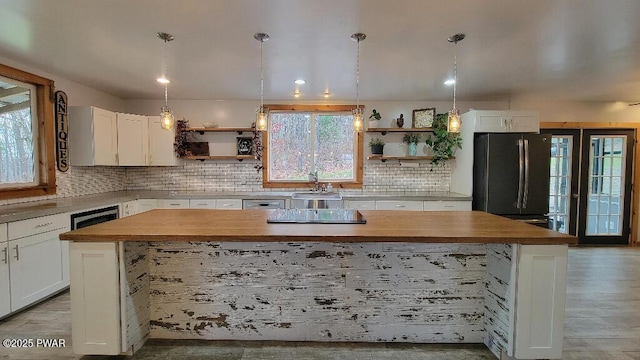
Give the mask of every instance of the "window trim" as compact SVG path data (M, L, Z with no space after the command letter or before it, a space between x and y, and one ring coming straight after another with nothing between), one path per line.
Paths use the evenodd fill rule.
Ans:
M313 188L315 183L308 181L288 181L284 182L274 181L269 181L269 171L268 167L269 161L268 145L269 137L268 131L262 131L262 138L263 149L262 160L262 184L263 188ZM346 112L350 111L356 107L355 105L292 105L270 104L263 105L271 111L311 112L316 113L330 112L334 113L339 112ZM363 181L363 132L356 133L356 152L355 177L355 181L332 181L333 186L337 188L344 188L361 189ZM364 104L358 107L364 109Z
M16 187L0 189L0 200L41 196L52 195L56 194L56 179L55 156L53 100L54 81L43 77L1 64L0 65L0 75L5 77L34 85L36 88L36 101L38 121L36 146L37 148L39 163L37 164L39 177L37 185L33 186Z

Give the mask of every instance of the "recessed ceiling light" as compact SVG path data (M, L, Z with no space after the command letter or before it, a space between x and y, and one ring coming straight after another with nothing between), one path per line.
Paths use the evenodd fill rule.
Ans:
M448 86L455 84L455 80L453 79L447 79L444 83L446 85L450 85Z
M171 82L167 79L167 78L163 76L164 77L157 78L157 82L161 83L162 84L167 84Z
M298 79L294 81L295 84L302 85L306 83L306 81L302 79Z

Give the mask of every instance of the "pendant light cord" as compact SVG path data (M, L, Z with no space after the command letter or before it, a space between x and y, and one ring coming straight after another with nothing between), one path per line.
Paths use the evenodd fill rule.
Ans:
M458 56L454 55L454 76L453 95L453 108L456 108L456 95L457 77L457 57Z
M357 50L356 75L356 111L359 111L359 49L360 39L358 39L357 42Z
M261 110L263 107L263 92L264 88L263 61L263 40L261 40L260 50L260 54L261 74Z

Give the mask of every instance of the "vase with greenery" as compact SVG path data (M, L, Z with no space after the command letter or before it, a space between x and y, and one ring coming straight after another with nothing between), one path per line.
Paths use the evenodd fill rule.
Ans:
M374 110L373 108L372 113L369 117L369 126L370 128L374 128L379 127L380 122L381 118L381 114L375 109Z
M408 144L408 156L416 156L417 152L417 144L419 143L420 139L420 134L416 133L405 133L403 137L403 142L407 144Z
M382 155L385 143L381 138L373 138L369 141L369 145L371 150L371 154L374 155Z
M426 139L426 144L433 150L433 156L432 163L437 165L441 164L454 157L456 150L462 148L462 139L459 133L449 133L447 130L448 113L444 113L442 114L437 114L432 125L433 133L428 135Z
M185 119L177 120L176 125L176 131L174 141L174 149L176 153L177 157L183 157L187 156L192 155L190 150L189 143L195 140L195 134L192 130L188 130L189 126L189 121Z

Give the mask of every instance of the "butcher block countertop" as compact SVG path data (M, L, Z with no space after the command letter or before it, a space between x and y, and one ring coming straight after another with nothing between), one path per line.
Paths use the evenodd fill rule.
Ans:
M534 245L565 244L577 244L576 237L478 211L451 211L441 212L364 210L360 211L367 220L367 224L278 224L266 223L270 210L218 210L196 209L158 209L131 216L60 234L60 240L105 242L105 241L215 241L274 242L396 242L419 243L514 243Z

